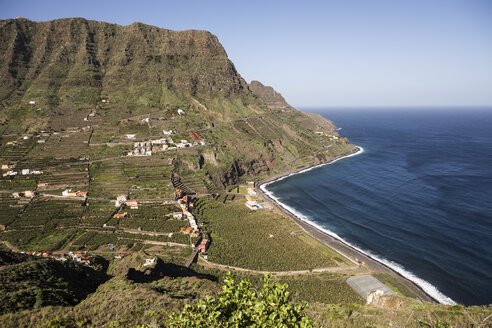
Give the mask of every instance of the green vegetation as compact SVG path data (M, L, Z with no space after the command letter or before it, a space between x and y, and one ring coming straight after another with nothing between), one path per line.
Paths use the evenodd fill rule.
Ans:
M470 327L490 324L491 307L450 307L426 304L406 298L401 309L377 309L362 306L363 301L345 282L347 275L309 273L305 275L273 277L263 287L258 274L241 275L252 282L233 283L228 277L222 295L217 280L225 272L195 264L192 270L182 267L191 253L190 241L196 242L199 238L178 233L189 222L172 219L171 213L180 210L174 202L175 187L196 196L192 210L210 243L209 261L258 270L303 270L349 264L346 260L304 234L290 234L300 229L292 221L270 211L249 211L242 196L225 192L248 181L258 181L282 172L325 162L354 151L355 147L335 132L333 123L318 115L302 113L289 106L273 89L255 83L250 88L237 72L216 37L205 31L170 31L138 23L122 26L77 18L38 23L19 18L0 21L0 55L4 63L0 76L0 160L3 174L0 178L0 232L1 250L18 248L22 251L83 251L103 256L110 262L107 272L100 263L94 267L17 254L0 256L0 326L5 327L104 327L196 325L191 319L212 320L211 326L256 322L264 327L290 317L310 325L298 305L304 300L311 302L305 309L315 326L333 327L438 326ZM152 156L127 156L135 147L134 142L147 142L162 138L172 147L183 140L194 142L193 147L164 151L152 151ZM403 297L416 297L389 275L378 275L380 279ZM140 204L138 209L114 205L117 195L125 195ZM63 190L88 192L88 198L60 198ZM159 259L154 267L143 267L143 261L155 257ZM191 139L190 131L198 131L203 144ZM289 284L293 303L287 303L288 293L284 284ZM249 307L248 298L239 298L236 292L248 297L257 307ZM23 169L42 171L35 174L22 174ZM125 218L113 216L127 212ZM206 318L205 310L215 314ZM171 312L178 313L169 321ZM163 130L174 132L165 136Z
M417 298L416 294L411 290L403 284L400 282L393 276L387 273L374 273L373 276L377 278L379 280L387 285L387 286L400 295L411 298Z
M38 308L49 305L73 305L79 302L89 294L95 291L97 287L105 278L105 274L84 266L79 266L70 261L62 263L52 259L36 259L32 258L26 262L11 264L0 269L0 304L1 314L9 312L32 308ZM0 251L0 259L9 256L4 251Z
M262 290L253 290L250 282L243 280L236 284L232 276L228 275L224 280L224 285L221 292L215 297L208 297L199 301L196 305L187 305L180 314L171 315L169 321L169 327L198 327L247 327L251 326L260 327L295 327L302 328L313 327L312 323L302 312L302 307L289 304L289 294L287 290L288 285L269 282L269 277L265 276Z
M237 197L232 201L224 203L218 200L208 197L196 201L193 211L205 227L203 228L210 234L211 244L208 252L210 261L223 264L258 270L286 271L291 270L302 270L326 267L337 266L338 262L334 258L338 256L329 250L317 248L317 242L312 241L308 243L304 241L305 237L301 237L290 233L299 230L298 226L289 219L284 218L277 214L270 212L256 212L248 209L245 205L246 199L242 197Z
M492 307L468 307L425 304L415 301L408 306L394 309L373 308L363 306L361 300L337 302L332 304L313 300L307 305L296 298L296 277L262 279L258 276L240 276L233 278L224 273L222 287L208 274L187 271L175 265L163 264L162 270L172 275L181 271L181 276L156 276L155 268L145 268L141 266L146 256L142 253L136 253L111 264L108 270L113 277L99 284L98 288L82 301L74 305L57 305L36 307L37 299L42 304L65 304L79 301L77 290L72 289L70 270L88 270L84 267L65 269L60 272L48 267L33 271L28 270L33 263L52 264L56 261L13 254L1 257L5 263L0 272L1 279L15 285L18 290L27 293L17 293L16 306L25 306L24 310L12 312L13 308L5 307L4 313L0 315L0 326L5 327L148 327L156 326L169 327L244 327L253 322L265 327L280 327L283 320L286 327L306 326L323 327L468 327L487 326ZM152 279L146 282L134 282L126 277L132 267L147 273ZM320 275L317 282L327 286L331 281L345 278L326 275ZM48 275L40 283L36 277L38 271ZM21 275L3 274L4 270L17 270ZM38 290L37 294L30 294L26 286ZM2 297L2 305L7 304L10 299ZM82 278L78 286L86 283ZM284 321L293 317L296 321ZM62 286L61 281L69 281Z

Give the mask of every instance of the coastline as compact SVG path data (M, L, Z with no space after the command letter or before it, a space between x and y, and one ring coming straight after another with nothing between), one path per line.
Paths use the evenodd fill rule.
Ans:
M389 273L414 292L421 300L432 303L445 303L432 296L420 286L416 283L402 274L381 261L376 259L346 242L335 234L333 235L328 233L321 228L317 226L312 222L304 220L294 213L268 194L269 192L263 189L269 184L286 178L292 175L303 173L322 166L331 164L339 160L360 154L365 150L361 147L356 146L355 150L349 154L336 157L330 161L304 168L293 170L278 174L260 181L254 186L259 196L267 200L280 211L289 217L306 232L310 236L322 244L345 256L348 256L362 261L369 269L373 271Z

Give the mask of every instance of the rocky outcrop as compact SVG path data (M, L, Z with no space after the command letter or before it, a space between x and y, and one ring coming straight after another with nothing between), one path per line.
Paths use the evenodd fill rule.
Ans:
M401 297L396 295L384 295L384 292L381 290L376 290L369 293L366 301L366 305L375 307L391 309L395 309L409 305L407 301Z
M267 107L271 109L285 109L291 107L285 100L280 93L276 92L272 87L263 85L260 81L252 81L248 85L249 89L257 96L266 103Z
M254 159L250 161L245 162L241 161L234 161L228 170L226 170L224 174L218 178L218 185L223 187L236 184L239 182L242 176L260 176L265 174L270 171L271 162L270 165L263 157L258 159Z

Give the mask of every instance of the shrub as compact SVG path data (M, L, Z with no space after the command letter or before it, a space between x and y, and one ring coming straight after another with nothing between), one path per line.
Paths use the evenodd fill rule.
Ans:
M295 327L304 328L313 326L311 320L302 313L303 305L293 306L289 304L288 285L269 282L271 276L265 275L263 279L263 288L258 291L252 289L251 283L245 280L236 283L232 275L227 273L222 290L216 297L207 296L194 305L186 305L180 314L173 313L169 319L169 326L182 328L205 327L245 327L249 326L260 327Z

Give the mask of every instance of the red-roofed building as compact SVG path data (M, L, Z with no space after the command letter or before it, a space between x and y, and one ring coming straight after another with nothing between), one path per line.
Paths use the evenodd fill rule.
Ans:
M207 239L203 239L200 244L199 247L201 252L205 253L208 248L208 245L209 243Z

